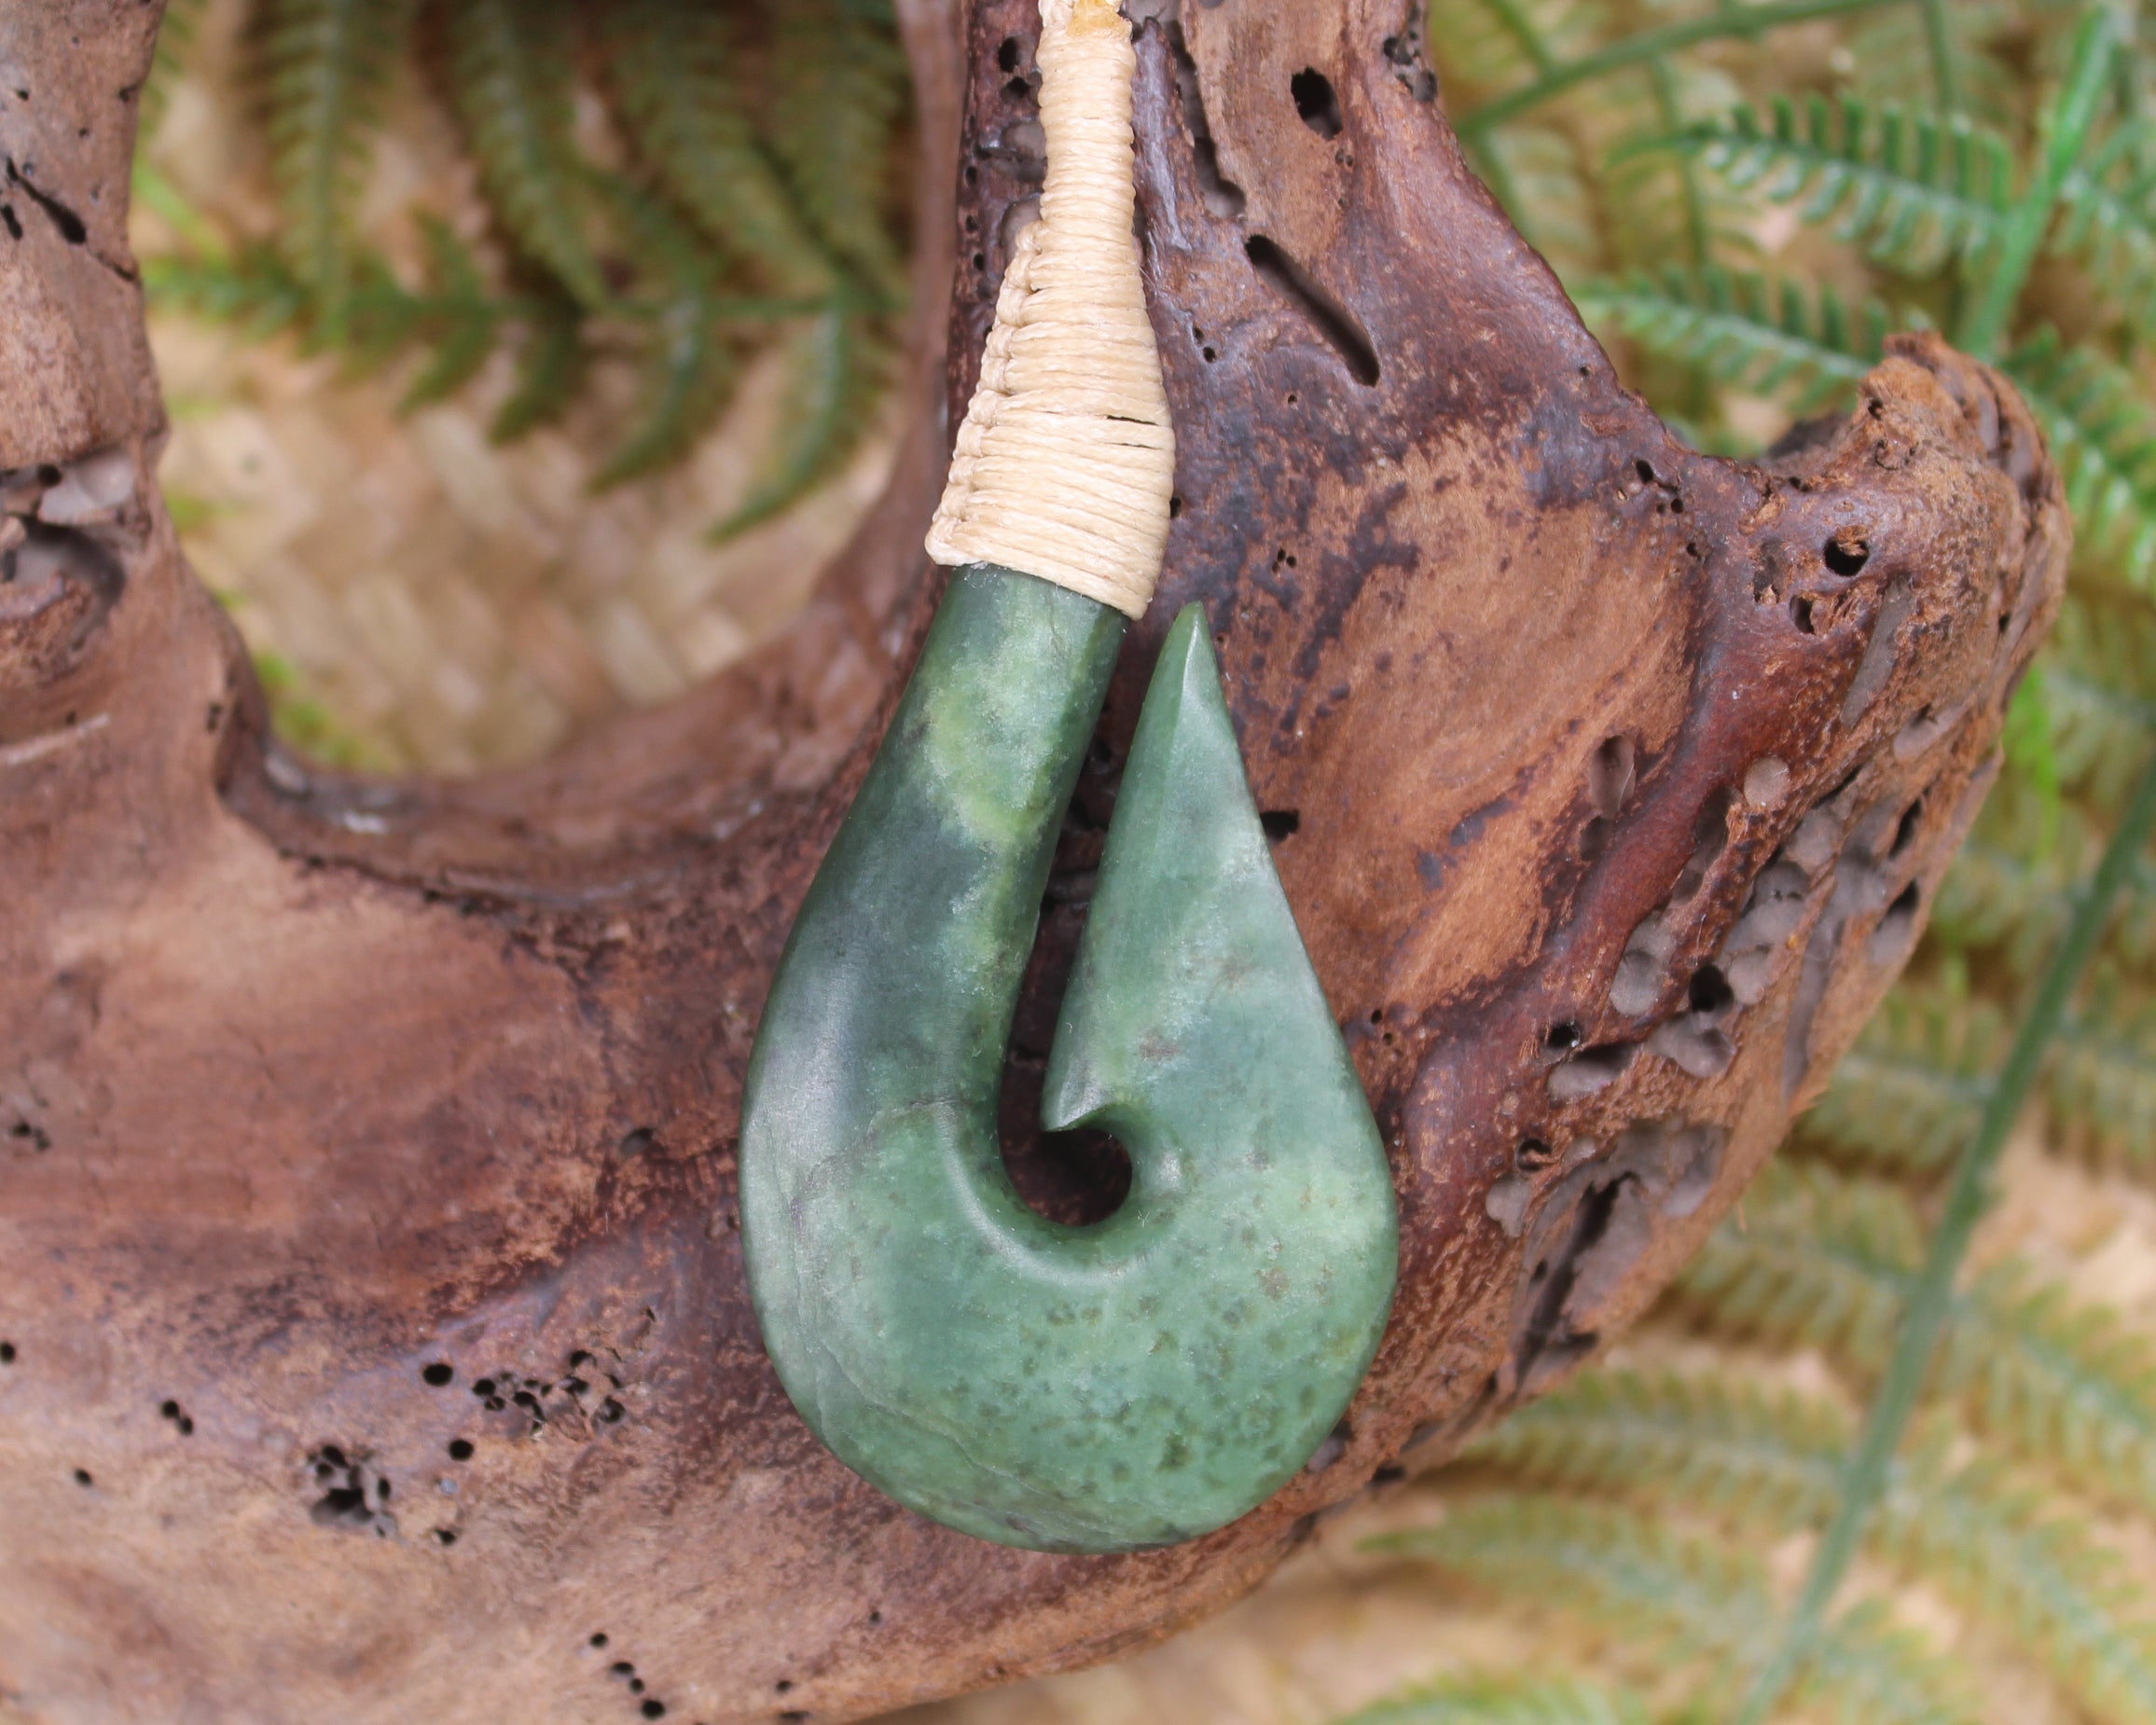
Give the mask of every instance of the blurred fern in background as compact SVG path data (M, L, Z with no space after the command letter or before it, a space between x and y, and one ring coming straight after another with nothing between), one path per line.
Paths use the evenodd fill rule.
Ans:
M462 390L499 350L514 353L521 380L493 419L495 438L511 441L562 413L598 356L629 356L642 374L614 452L593 477L600 489L651 474L681 457L719 417L748 358L775 344L788 356L790 411L749 497L712 531L724 538L780 512L833 472L857 442L886 366L904 289L903 188L893 183L909 92L889 0L248 0L248 68L276 191L276 233L250 239L223 232L150 165L138 165L137 195L181 240L145 262L153 306L187 310L342 356L355 373L407 366L406 406L417 407ZM452 116L482 195L484 230L462 233L437 214L409 211L425 267L408 279L363 236L359 210L389 91L408 79ZM144 116L146 134L184 64L205 0L172 0Z

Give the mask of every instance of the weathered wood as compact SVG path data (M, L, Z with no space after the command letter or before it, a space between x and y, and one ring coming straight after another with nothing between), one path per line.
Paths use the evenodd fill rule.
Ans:
M1850 417L1760 468L1688 452L1620 385L1548 273L1463 168L1399 0L1233 0L1168 8L1140 36L1140 198L1150 288L1179 430L1179 508L1161 599L1131 633L1064 847L1013 1054L1005 1122L1020 1182L1057 1214L1099 1213L1117 1175L1109 1146L1041 1144L1025 1129L1122 752L1161 632L1185 601L1206 606L1280 871L1386 1134L1403 1213L1403 1284L1386 1346L1336 1443L1259 1512L1196 1544L1132 1558L1049 1557L979 1544L897 1510L819 1448L779 1392L744 1298L733 1203L739 1082L771 962L917 645L937 586L918 548L1019 201L1038 186L1028 0L903 8L922 96L918 414L889 495L786 639L676 705L606 727L542 768L460 784L370 784L315 771L276 750L239 644L185 566L149 477L159 425L117 212L150 8L76 0L0 17L0 62L32 96L0 119L57 206L99 211L76 247L39 204L0 248L0 450L76 478L9 483L8 509L44 513L0 598L0 1697L33 1720L634 1718L647 1698L679 1720L833 1719L1102 1656L1215 1608L1260 1578L1318 1514L1534 1391L1638 1313L1755 1172L1897 971L1994 766L2004 702L2059 594L2067 531L2056 476L2011 389L1929 338L1900 344ZM1333 92L1304 119L1290 84L1307 70ZM950 366L938 330L957 231Z

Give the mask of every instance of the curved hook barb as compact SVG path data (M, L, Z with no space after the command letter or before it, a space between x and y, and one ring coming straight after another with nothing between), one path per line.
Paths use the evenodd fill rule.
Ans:
M948 1525L1002 1543L1068 1552L1127 1551L1194 1538L1245 1513L1293 1475L1338 1420L1377 1346L1398 1272L1395 1201L1382 1143L1280 890L1245 779L1201 613L1186 609L1170 631L1147 696L1047 1074L1047 1125L1099 1125L1124 1139L1134 1165L1131 1195L1109 1220L1079 1229L1048 1221L1024 1205L1002 1168L995 1120L1005 1047L1058 831L1125 628L1117 612L1030 576L974 564L955 577L884 744L807 898L771 989L746 1083L740 1180L749 1279L768 1349L793 1402L839 1457L896 1498Z

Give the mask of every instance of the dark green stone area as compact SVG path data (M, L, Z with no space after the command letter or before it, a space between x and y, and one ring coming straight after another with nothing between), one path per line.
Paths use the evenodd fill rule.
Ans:
M883 747L806 901L774 983L748 1076L741 1154L742 1221L752 1290L770 1354L793 1402L839 1457L897 1499L948 1525L1002 1543L1058 1552L1124 1552L1191 1539L1244 1514L1295 1473L1338 1420L1375 1350L1397 1276L1397 1228L1390 1178L1375 1126L1294 925L1250 794L1202 616L1192 608L1172 628L1148 693L1048 1070L1044 1124L1104 1126L1131 1152L1133 1190L1113 1217L1085 1229L1050 1222L1023 1205L1002 1169L994 1118L1006 1042L1057 836L1125 629L1118 613L1028 575L975 565L954 579Z

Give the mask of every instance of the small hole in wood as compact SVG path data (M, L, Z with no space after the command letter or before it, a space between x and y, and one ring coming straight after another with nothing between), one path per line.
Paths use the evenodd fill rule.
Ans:
M451 1460L460 1462L469 1460L475 1453L475 1447L471 1442L463 1438L450 1440L447 1446L447 1453Z
M1844 578L1853 577L1864 569L1870 555L1870 547L1865 538L1850 530L1845 530L1827 541L1822 550L1823 560L1831 573Z
M1914 842L1920 828L1924 807L1924 798L1919 796L1900 817L1887 855L1890 860L1901 856Z
M1305 68L1291 78L1291 93L1299 116L1309 129L1322 138L1330 140L1338 136L1344 129L1344 120L1334 86L1324 75L1314 68Z
M423 1366L421 1375L424 1383L433 1387L446 1387L452 1381L454 1374L453 1367L447 1362L435 1361Z
M999 67L1006 74L1016 72L1021 62L1022 45L1016 36L1006 36L1000 46L997 56Z
M1572 1021L1564 1021L1551 1027L1545 1034L1544 1046L1549 1053L1559 1055L1569 1054L1580 1046L1583 1039L1583 1033L1580 1025Z
M1808 597L1797 596L1790 601L1790 614L1793 624L1802 634L1816 635L1812 600Z
M1555 1160L1555 1152L1547 1142L1538 1138L1531 1137L1522 1140L1516 1148L1513 1160L1515 1168L1523 1172L1534 1172L1549 1166Z
M1300 823L1299 810L1290 808L1266 810L1260 813L1261 825L1268 840L1277 843L1286 839L1299 831Z
M1688 986L1687 996L1689 1008L1695 1013L1711 1014L1724 1010L1734 1002L1734 996L1721 970L1714 964L1706 964L1694 973Z

